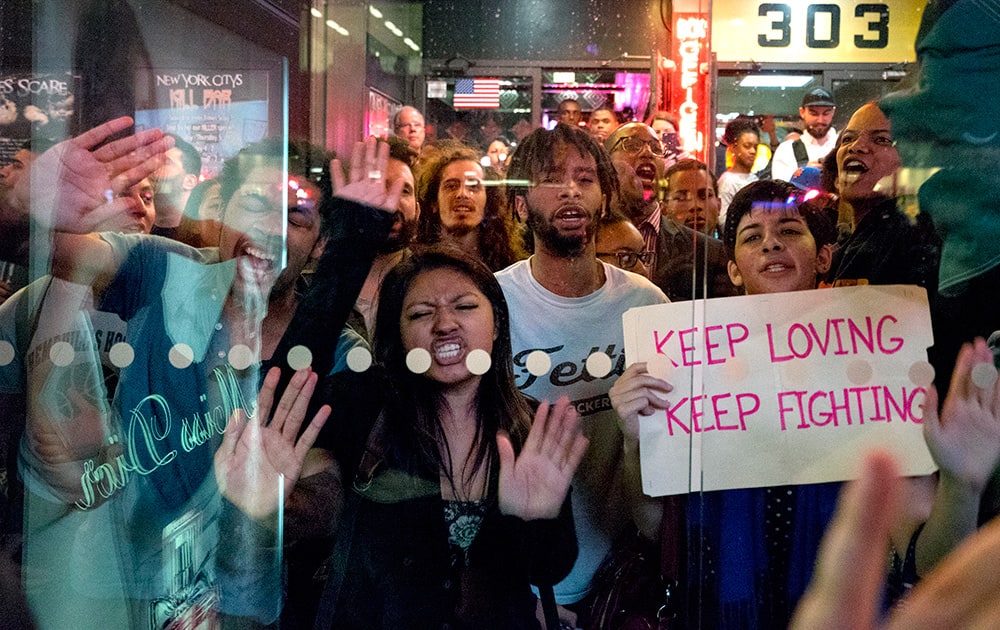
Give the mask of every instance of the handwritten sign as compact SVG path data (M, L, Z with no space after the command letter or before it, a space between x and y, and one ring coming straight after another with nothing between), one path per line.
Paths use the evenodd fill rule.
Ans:
M877 446L897 453L905 475L932 473L934 466L922 436L923 403L932 374L925 349L933 343L926 290L912 286L863 286L788 293L736 297L630 309L623 316L627 362L648 361L652 373L666 377L673 385L668 410L640 419L640 448L644 491L652 496L725 489L837 481L853 478L864 450Z

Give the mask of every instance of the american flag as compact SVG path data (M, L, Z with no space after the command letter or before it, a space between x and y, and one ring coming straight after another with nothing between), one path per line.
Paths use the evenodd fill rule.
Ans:
M475 108L494 109L499 107L500 80L495 78L464 78L455 80L453 108L457 109L462 108Z

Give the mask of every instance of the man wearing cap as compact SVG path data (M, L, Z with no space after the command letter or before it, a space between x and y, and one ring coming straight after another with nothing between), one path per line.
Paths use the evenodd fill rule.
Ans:
M805 133L798 139L784 141L775 150L772 163L772 178L789 181L798 168L804 166L820 167L820 162L835 146L838 134L831 124L836 109L832 94L822 87L816 87L807 92L803 98L799 113L803 121Z

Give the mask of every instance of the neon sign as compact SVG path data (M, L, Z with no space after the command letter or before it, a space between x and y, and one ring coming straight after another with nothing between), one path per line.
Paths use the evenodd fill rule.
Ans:
M679 127L677 131L685 150L704 162L706 156L706 146L704 128L707 104L706 82L702 67L705 62L705 55L708 32L708 19L697 14L688 14L677 17L675 26L677 63L672 102L677 104Z

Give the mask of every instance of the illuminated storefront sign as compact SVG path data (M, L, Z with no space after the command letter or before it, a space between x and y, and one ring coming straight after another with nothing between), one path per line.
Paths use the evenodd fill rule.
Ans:
M676 67L673 74L671 101L678 114L678 132L684 149L699 159L706 160L705 120L708 113L707 78L702 65L708 62L708 20L702 14L677 14L673 55Z
M819 3L789 2L746 2L742 0L714 0L712 17L712 49L720 62L750 61L760 62L837 63L888 63L911 62L915 60L913 46L925 3L911 0L887 0L861 3L844 0Z

